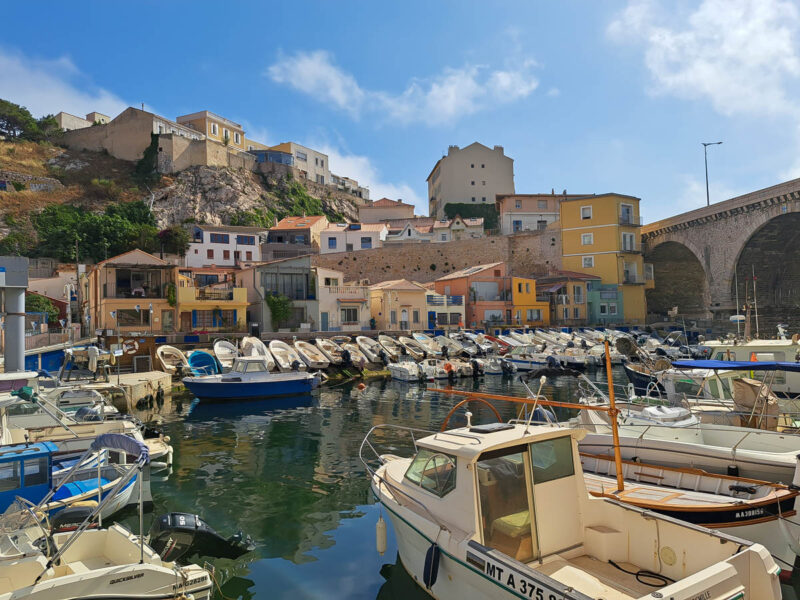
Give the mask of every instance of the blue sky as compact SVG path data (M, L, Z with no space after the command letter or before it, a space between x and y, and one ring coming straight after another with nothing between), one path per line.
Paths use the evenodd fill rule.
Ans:
M295 141L329 152L331 170L369 184L374 200L384 195L413 202L427 214L425 177L450 144L464 146L476 140L489 146L502 145L515 161L515 187L520 194L567 190L572 193L616 191L641 197L646 222L705 205L702 141L724 141L708 151L712 203L800 175L800 8L788 0L704 0L693 2L660 0L532 2L474 2L467 0L389 3L335 1L299 3L195 2L13 2L4 7L4 29L0 45L0 96L25 105L36 115L63 110L81 115L97 109L113 116L126 106L142 104L169 118L206 108L245 125L247 136L268 143Z

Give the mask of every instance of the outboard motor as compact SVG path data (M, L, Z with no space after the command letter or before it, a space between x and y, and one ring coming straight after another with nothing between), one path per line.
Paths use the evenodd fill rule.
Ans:
M581 348L585 350L586 350L588 346L586 341L585 339L581 339Z
M504 374L511 374L515 373L514 364L507 360L503 359L501 361L501 368Z
M442 357L443 359L447 359L449 356L449 350L447 346L442 346L441 351Z
M301 364L298 360L294 360L291 364L291 370L295 372L299 371L301 366Z
M341 355L342 361L342 365L345 366L352 366L352 359L351 354L349 350L343 349Z
M161 516L154 521L149 532L149 544L164 561L175 561L195 555L219 558L235 559L253 550L255 546L250 537L240 532L225 539L198 516L186 513L170 513Z
M566 345L567 348L574 348L575 346L574 342L571 339Z
M381 350L378 355L381 361L384 366L388 366L389 362L389 360L388 355L385 350Z
M548 355L546 359L546 366L549 368L556 368L560 367L559 363L555 357L551 355Z
M659 356L667 356L667 352L661 347L657 347L655 351L655 354Z
M51 534L74 531L92 514L98 504L93 501L87 501L82 503L74 503L77 505L67 506L58 512L49 519ZM97 528L97 524L95 520L90 526L90 528Z
M474 359L470 359L470 364L472 368L473 377L478 377L478 376L483 374L483 370L479 362L480 361L478 361Z

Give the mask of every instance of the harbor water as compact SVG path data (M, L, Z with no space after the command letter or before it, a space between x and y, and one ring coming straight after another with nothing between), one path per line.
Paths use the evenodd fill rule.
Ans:
M361 391L353 383L317 390L312 396L277 400L206 404L195 402L189 394L177 395L158 417L174 448L174 471L167 480L153 484L154 510L151 516L173 511L196 513L226 537L240 530L251 537L257 548L237 561L215 560L216 578L222 586L216 597L232 599L267 598L274 600L427 598L399 565L392 528L388 527L388 549L382 557L376 552L375 525L381 510L373 501L358 450L371 426L389 423L436 431L460 397L429 392L424 385L380 380L367 383ZM487 376L477 380L460 380L454 388L523 397L527 394L521 383L508 377ZM573 401L578 391L574 378L549 379L541 393L554 400ZM496 419L489 409L472 402L473 422L490 422ZM515 415L518 407L495 401L505 420ZM452 419L451 425L465 424L463 408ZM604 372L588 372L589 377L605 384ZM627 382L621 368L613 376L619 385ZM444 382L427 387L445 387Z

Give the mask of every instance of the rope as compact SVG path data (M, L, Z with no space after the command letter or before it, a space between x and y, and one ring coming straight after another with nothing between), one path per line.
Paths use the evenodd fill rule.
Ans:
M609 559L609 564L621 571L627 574L634 576L638 582L646 586L660 588L676 581L668 577L648 570L642 569L638 571L629 571L619 565L612 560ZM650 579L658 583L646 582L645 579Z

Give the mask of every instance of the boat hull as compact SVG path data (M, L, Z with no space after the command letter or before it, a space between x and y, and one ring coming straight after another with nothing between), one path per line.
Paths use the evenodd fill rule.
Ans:
M309 394L318 385L318 378L310 377L283 378L267 382L229 382L225 381L207 382L189 378L184 379L184 384L197 398L211 400L230 400L259 399Z

